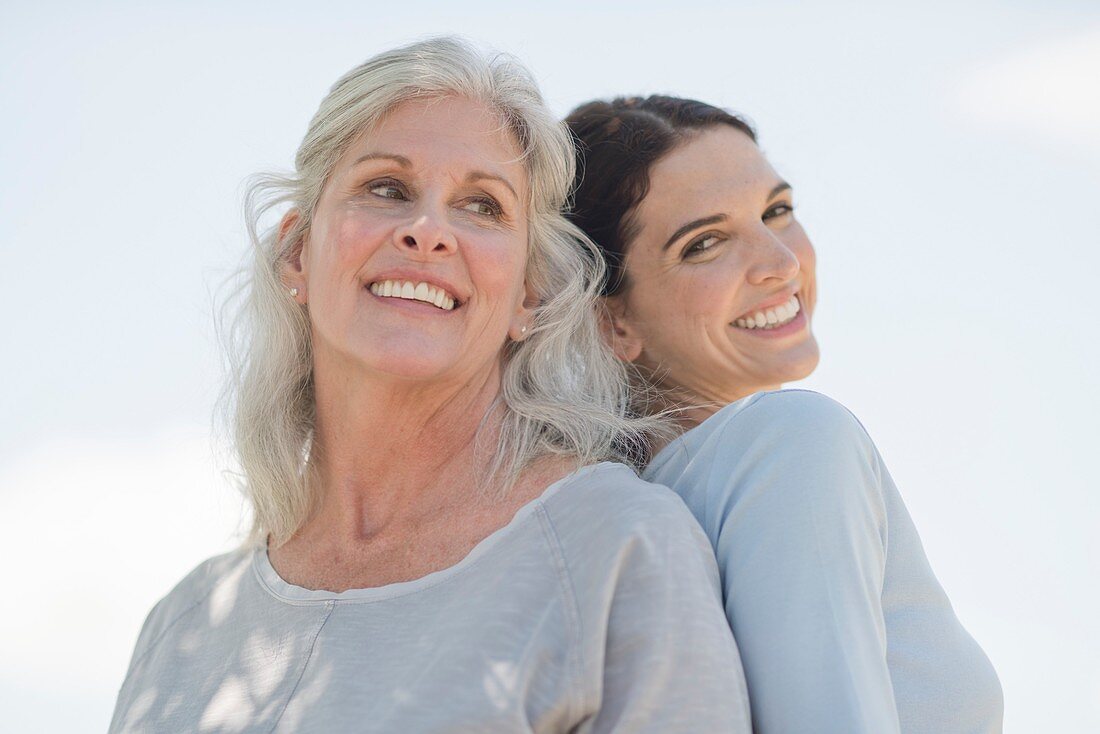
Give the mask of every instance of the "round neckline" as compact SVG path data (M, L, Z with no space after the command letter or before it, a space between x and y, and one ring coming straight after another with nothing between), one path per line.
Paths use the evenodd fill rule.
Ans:
M266 543L253 551L252 566L258 581L272 596L290 604L311 604L333 602L369 602L390 599L426 590L451 579L472 567L524 523L548 499L569 483L606 465L615 465L614 462L602 462L578 468L550 484L538 497L521 506L507 523L480 540L460 561L446 568L431 572L419 578L375 587L350 589L340 592L309 589L289 583L281 577L270 562Z

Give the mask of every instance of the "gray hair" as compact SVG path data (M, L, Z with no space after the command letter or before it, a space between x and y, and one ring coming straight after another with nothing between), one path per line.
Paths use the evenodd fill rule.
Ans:
M568 129L551 114L529 72L513 58L502 54L484 55L462 40L446 37L427 40L377 55L340 78L320 104L296 155L294 174L256 176L249 190L245 208L253 256L235 300L226 341L231 375L222 398L245 492L254 510L251 542L285 543L308 517L313 507L309 461L315 418L310 325L306 308L287 296L280 265L301 245L328 177L349 144L396 106L408 100L458 96L478 101L497 111L520 146L529 179L529 248L526 278L539 298L528 339L502 345L502 421L490 440L496 442L488 478L501 480L506 490L532 461L548 455L573 457L579 466L607 459L628 460L659 425L651 418L632 417L624 368L602 341L594 315L605 266L593 243L561 214L574 178L575 155ZM300 213L296 222L281 237L276 226L260 232L259 219L287 203Z

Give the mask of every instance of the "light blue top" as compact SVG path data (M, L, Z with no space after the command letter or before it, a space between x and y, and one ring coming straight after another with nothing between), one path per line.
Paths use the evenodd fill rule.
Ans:
M541 497L525 505L508 525L487 536L458 564L411 581L337 593L296 587L277 575L264 549L238 551L203 562L152 610L141 633L117 702L110 733L161 732L471 734L538 732L543 734L750 733L747 693L734 641L722 612L717 569L708 541L680 499L665 488L646 484L621 464L606 463L585 468L550 486Z
M825 396L810 391L790 390L755 394L728 406L657 453L643 477L675 489L702 525L715 550L721 574L726 613L740 649L749 690L753 723L758 734L809 732L939 734L1001 731L1003 702L1000 684L987 657L959 622L930 567L909 514L870 437L852 413Z

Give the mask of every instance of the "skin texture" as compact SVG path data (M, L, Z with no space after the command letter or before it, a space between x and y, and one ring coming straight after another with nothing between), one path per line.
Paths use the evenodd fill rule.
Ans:
M473 440L480 423L500 391L502 349L507 339L520 340L531 316L526 285L528 180L516 141L491 110L468 99L452 98L407 102L392 110L379 125L351 144L329 178L300 251L284 266L283 282L307 308L312 327L317 418L312 462L319 501L314 514L288 542L268 551L274 567L289 583L320 589L364 588L417 578L457 562L479 541L508 522L516 510L569 470L562 462L545 462L526 474L506 498L487 501L481 470L489 459ZM386 278L442 284L460 305L448 312L429 304L374 295L367 286ZM488 420L485 445L490 447L499 412ZM299 213L290 211L282 225L287 232Z
M658 387L666 406L680 408L683 428L693 427L723 406L742 397L808 376L817 365L820 351L809 327L816 301L815 252L793 213L791 188L778 188L784 183L748 135L721 124L695 133L654 165L650 172L650 189L632 215L638 231L626 248L626 290L606 299L605 328L619 358L636 364ZM768 305L780 303L796 293L803 310L793 325L775 334L736 327L735 320ZM670 237L688 222L718 216L721 221L694 227L665 247Z

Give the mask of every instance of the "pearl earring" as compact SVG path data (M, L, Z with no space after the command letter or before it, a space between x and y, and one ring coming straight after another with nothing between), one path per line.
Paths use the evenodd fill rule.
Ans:
M525 324L521 329L521 335L526 333L527 329L527 327Z
M299 289L295 287L291 287L293 288L290 288L290 294L292 297L296 297L299 293Z

